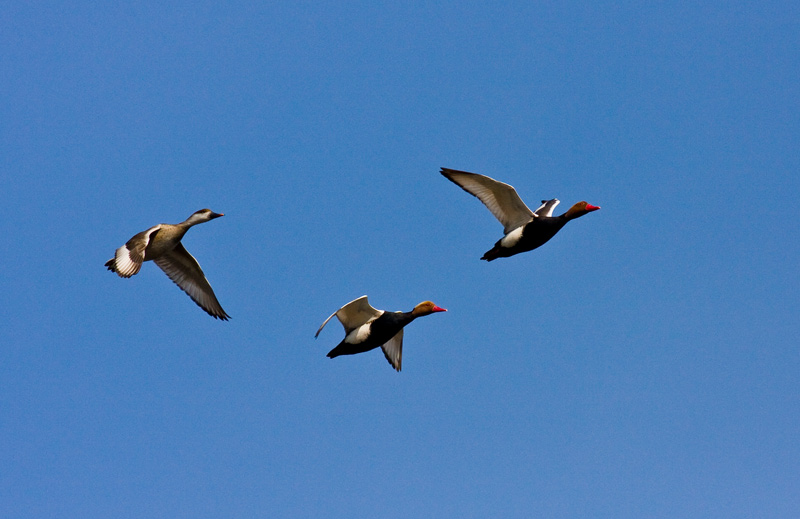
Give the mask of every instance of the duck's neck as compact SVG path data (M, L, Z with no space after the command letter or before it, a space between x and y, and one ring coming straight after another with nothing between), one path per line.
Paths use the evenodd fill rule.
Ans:
M398 321L405 325L411 322L419 316L414 314L413 312L395 312Z
M209 221L204 218L195 214L194 214L186 220L177 226L181 227L186 230L195 225Z

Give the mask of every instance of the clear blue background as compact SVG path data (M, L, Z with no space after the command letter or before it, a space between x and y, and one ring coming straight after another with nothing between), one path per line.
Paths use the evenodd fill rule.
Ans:
M6 2L0 13L0 172L2 176L0 346L0 516L5 518L440 517L788 518L800 516L800 336L797 209L800 196L800 8L798 2L622 2L605 6L584 2L202 2L30 2ZM560 210L581 199L604 208L570 224L540 250L488 264L477 259L501 236L501 226L480 203L438 174L440 166L479 172L512 184L531 207L544 197L562 199ZM132 235L160 222L177 223L204 206L227 216L191 230L184 242L200 263L232 321L218 322L201 311L150 262L130 281L107 272L102 264ZM313 340L318 325L339 306L366 293L375 307L403 311L428 298L450 311L415 321L406 331L403 372L394 373L379 351L331 360L324 356L344 335L336 322Z

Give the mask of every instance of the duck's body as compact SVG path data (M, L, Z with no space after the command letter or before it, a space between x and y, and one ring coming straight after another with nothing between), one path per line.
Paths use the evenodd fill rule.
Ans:
M537 216L528 223L513 230L496 242L493 248L485 253L481 259L489 261L502 257L507 257L538 248L548 241L565 226L569 220L565 214L556 217L546 216ZM557 206L558 200L555 200Z
M428 301L419 304L410 312L388 312L376 309L369 305L367 296L363 296L343 306L332 314L320 327L315 336L316 338L331 318L335 316L340 320L345 330L346 336L336 347L327 354L330 359L342 355L351 355L368 351L381 347L387 360L397 372L401 370L402 354L403 328L416 318L436 312L447 311Z
M547 242L571 220L601 208L583 201L576 203L564 214L557 216L552 216L553 209L559 204L559 199L543 200L541 205L536 211L532 211L525 205L512 186L478 174L442 168L441 174L481 201L504 226L504 237L497 241L493 248L486 252L481 259L488 261L517 254L535 249Z
M109 270L124 278L128 278L138 273L144 261L154 261L167 275L175 283L199 306L213 317L227 321L229 317L222 308L196 259L184 248L180 240L192 226L223 216L208 209L204 209L194 213L184 222L177 224L159 224L135 235L123 246L117 249L115 256L104 264Z

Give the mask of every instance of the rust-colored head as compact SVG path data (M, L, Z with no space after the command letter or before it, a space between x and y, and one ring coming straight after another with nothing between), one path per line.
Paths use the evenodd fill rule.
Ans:
M570 219L576 218L584 215L590 212L595 211L600 209L600 207L592 205L585 201L581 201L573 205L565 214Z
M415 316L421 316L428 315L435 312L443 312L447 311L447 310L436 305L430 301L424 301L415 306L411 313Z

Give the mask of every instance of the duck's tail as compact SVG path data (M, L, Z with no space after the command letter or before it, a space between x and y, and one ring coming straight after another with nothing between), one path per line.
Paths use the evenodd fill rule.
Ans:
M484 253L484 255L479 259L489 262L501 257L501 249L499 245L495 245L492 249Z

